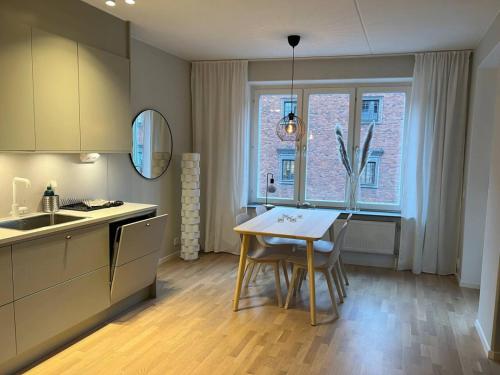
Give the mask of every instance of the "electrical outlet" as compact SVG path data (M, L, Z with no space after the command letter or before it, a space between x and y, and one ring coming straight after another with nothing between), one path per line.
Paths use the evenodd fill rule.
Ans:
M179 242L179 237L175 237L173 241L173 243L174 247L175 247L179 246L180 240Z

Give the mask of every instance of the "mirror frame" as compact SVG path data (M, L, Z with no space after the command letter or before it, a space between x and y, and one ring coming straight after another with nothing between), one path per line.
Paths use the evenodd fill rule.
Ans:
M132 139L132 143L131 145L132 149L129 153L129 158L133 168L136 173L141 177L146 180L151 181L158 179L164 175L167 171L171 163L173 152L173 138L171 128L169 123L163 114L158 110L151 108L144 108L137 113L134 117L132 121L131 129L132 129L136 120L143 112L150 111L154 111L158 113L164 120L167 126L168 131L170 135L170 142L171 150L169 159L167 164L164 170L161 174L156 177L149 178L143 175L136 169L133 161L132 152L134 146L133 143L133 136Z

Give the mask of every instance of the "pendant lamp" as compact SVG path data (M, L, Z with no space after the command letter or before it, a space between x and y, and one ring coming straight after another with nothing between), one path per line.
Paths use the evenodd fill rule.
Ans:
M294 141L299 141L305 133L305 128L302 119L293 112L293 104L291 107L291 112L287 114L282 118L281 118L276 127L276 133L280 140L293 142ZM291 85L290 102L294 103L293 102L294 66L294 51L295 47L299 44L300 40L300 35L288 35L288 42L292 49L292 70Z

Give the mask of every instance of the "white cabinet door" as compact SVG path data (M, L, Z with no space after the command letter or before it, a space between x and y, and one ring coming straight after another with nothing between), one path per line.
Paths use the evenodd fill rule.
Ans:
M112 268L111 302L114 303L150 285L155 281L158 262L163 243L164 234L168 215L162 215L156 217L124 225L121 227L119 235L114 244L114 256Z
M0 307L0 363L4 362L9 359L16 355L16 347L15 328L14 311L13 304L11 303Z
M76 325L109 307L109 267L104 267L98 270L18 300L14 302L16 321L17 351L21 353Z
M130 63L128 59L88 46L78 44L79 68L80 112L81 142L81 149L87 151L130 152L131 146L130 78Z
M13 245L12 253L13 265L14 293L15 299L20 298L55 285L105 266L109 266L109 225L100 225L59 233L46 237L32 240Z
M34 124L33 91L32 61L31 52L31 30L29 26L20 24L14 24L2 19L0 23L0 151L35 151L35 131Z
M36 145L37 151L80 151L80 140L78 74L77 42L36 29L32 30L33 73Z
M0 306L4 305L10 302L12 302L13 298L12 269L11 256L11 246L5 247L0 247Z

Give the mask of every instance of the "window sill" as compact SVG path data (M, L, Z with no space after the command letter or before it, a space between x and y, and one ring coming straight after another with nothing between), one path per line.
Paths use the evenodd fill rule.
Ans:
M357 216L374 217L382 217L401 218L401 214L400 211L370 210L366 209L362 209L351 213ZM351 212L342 208L316 206L315 208L326 209L330 209L344 212L345 213ZM263 203L257 203L254 202L247 204L246 208L255 208L258 206L263 205ZM295 207L295 205L277 204L273 204L278 207L280 206L287 207Z

